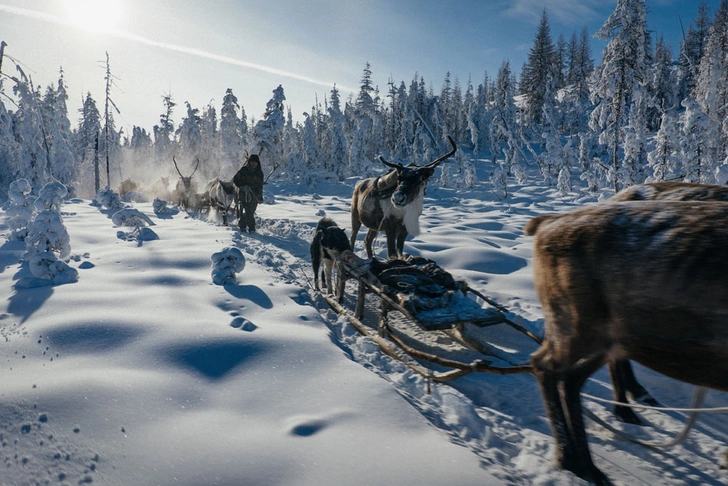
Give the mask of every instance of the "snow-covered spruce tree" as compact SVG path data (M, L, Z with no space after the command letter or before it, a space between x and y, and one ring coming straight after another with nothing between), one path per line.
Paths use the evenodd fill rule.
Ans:
M8 225L10 229L10 240L24 241L28 234L28 226L32 218L35 211L35 201L37 196L32 195L32 188L29 182L25 179L20 179L11 183L8 190L9 204L6 211L8 216Z
M224 97L220 113L220 130L221 166L221 173L225 174L229 172L233 174L242 165L243 151L243 144L242 123L238 113L240 110L237 97L233 94L232 88L228 88Z
M680 132L679 119L674 110L668 110L663 114L661 125L654 138L654 149L648 153L648 161L649 165L652 170L652 179L656 181L671 180L681 180L683 176L680 172L680 148L679 141L681 136Z
M709 151L706 155L706 161L722 161L728 153L728 101L728 0L722 0L717 10L709 32L706 48L700 63L695 90L695 98L698 102L709 119L709 140L703 149ZM700 179L705 178L704 170Z
M251 147L250 152L261 154L263 163L273 165L281 163L283 156L284 148L280 142L286 121L283 103L286 99L282 85L273 90L273 95L266 105L266 110L262 119L257 122L253 129Z
M164 107L164 111L160 116L160 124L153 127L154 141L154 148L155 162L158 167L162 168L173 167L170 163L176 147L173 137L175 131L172 116L176 104L171 95L164 95L162 98Z
M653 101L647 112L648 117L647 124L650 131L657 131L662 122L664 113L669 110L676 110L679 106L679 100L677 90L676 70L672 66L673 62L671 49L662 36L656 44L654 60L651 71L650 92L650 96Z
M4 200L7 193L6 188L15 180L17 175L21 172L21 162L18 157L19 151L19 145L15 138L13 130L13 114L7 111L1 100L0 103L0 200ZM2 82L0 79L0 89L2 89Z
M521 164L521 159L525 161L519 129L516 119L516 107L514 98L515 94L516 81L510 69L509 61L504 61L499 69L494 90L492 122L490 126L490 137L494 164L500 152L503 154L505 161L506 175L515 175L520 183L525 182L525 171Z
M556 74L555 52L546 10L544 8L534 42L523 68L519 86L521 94L525 95L526 101L526 119L540 125L543 113L543 106L546 101L547 92L553 94L555 86Z
M335 85L331 91L330 100L328 110L329 121L327 125L326 143L330 148L329 155L330 159L329 164L333 172L337 177L339 181L343 181L348 174L346 171L347 149L347 143L344 131L344 118L341 109L341 104L339 92Z
M597 143L593 140L593 136L592 132L584 132L579 134L578 163L581 168L581 172L580 179L586 182L589 192L595 192L599 190L599 176L598 174L602 167L599 158L594 155Z
M200 121L201 149L201 165L200 169L205 180L210 180L216 177L227 179L232 178L239 167L230 167L223 172L222 167L220 153L220 141L217 118L217 111L210 102L205 108L202 113Z
M33 187L40 187L47 179L49 175L49 148L46 137L46 131L43 125L43 119L40 109L40 94L33 89L32 81L18 66L19 78L12 78L15 83L13 90L18 99L18 106L14 116L14 125L15 138L18 143L18 158L21 162L19 172L16 177L27 179Z
M645 83L648 77L648 71L646 59L646 46L647 34L645 0L618 0L614 11L596 34L597 38L609 41L604 51L602 64L593 72L591 98L595 107L590 116L590 127L599 134L599 141L608 147L609 160L608 164L611 168L608 174L608 180L616 191L629 182L620 179L620 149L624 139L623 128L629 121L630 110L634 108L634 91Z
M49 86L46 91L42 106L42 110L44 114L44 124L47 128L49 141L51 176L66 186L70 191L75 192L74 186L78 180L77 168L78 160L72 149L73 144L71 126L68 116L67 103L68 98L63 77L63 71L61 70L56 90Z
M716 152L710 145L715 139L715 131L709 117L703 110L700 104L694 100L687 98L681 103L685 110L682 115L682 128L680 152L682 164L681 172L683 173L685 182L708 183L714 183L714 171L718 162L711 156Z
M561 123L565 132L574 134L588 131L588 112L590 108L588 80L594 68L594 62L591 57L588 32L585 27L578 38L575 32L567 44L565 59L566 64L565 85L560 92L560 99L561 111L564 115Z
M34 205L38 212L28 226L28 233L25 239L26 251L23 257L27 262L31 272L35 277L50 280L52 284L60 284L76 282L78 278L78 272L63 261L69 256L71 248L70 243L70 238L63 222L60 210L63 199L67 194L67 189L60 182L54 181L43 186Z
M360 90L353 105L349 104L346 109L352 119L351 134L349 149L349 168L352 174L367 176L372 175L372 163L379 154L380 148L380 142L383 138L383 131L384 125L380 118L377 89L373 85L371 77L372 73L370 64L367 62L362 75Z
M647 167L648 163L647 152L648 137L646 116L647 112L647 103L645 99L648 95L646 88L638 87L634 90L632 106L629 112L629 121L623 130L623 158L620 175L620 179L624 185L628 186L644 182L647 176Z
M694 92L699 71L699 67L706 50L711 24L712 22L709 7L706 0L701 0L695 20L689 25L685 36L684 41L681 45L681 51L678 59L679 67L677 74L677 97L681 100L689 96L694 96Z
M176 131L176 134L180 149L186 158L190 158L192 160L201 159L201 118L199 114L199 109L192 107L189 102L185 102L186 108L186 116L183 117L180 125ZM204 172L201 166L200 172Z
M79 109L80 117L73 139L73 147L76 157L81 162L78 171L78 192L85 197L91 197L95 194L97 186L100 186L100 172L98 152L98 148L101 130L101 118L94 99L89 92L86 96L81 109Z

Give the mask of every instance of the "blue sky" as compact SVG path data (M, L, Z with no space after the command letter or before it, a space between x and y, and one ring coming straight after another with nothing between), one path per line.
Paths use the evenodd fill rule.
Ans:
M250 118L260 118L273 90L282 83L294 119L299 120L318 100L322 103L335 83L345 99L358 89L365 64L370 62L374 82L384 93L389 79L409 85L416 72L438 93L448 71L464 88L470 78L476 87L487 73L493 78L504 60L509 60L515 73L519 73L533 42L542 11L546 8L554 43L561 33L567 40L585 26L591 36L613 11L617 1L591 0L387 0L336 2L329 0L209 0L0 0L0 34L7 45L5 53L21 63L36 85L55 84L62 66L69 94L69 114L74 124L85 93L89 91L103 109L105 52L109 53L115 86L111 95L122 113L115 120L129 132L133 124L151 131L163 110L162 97L170 93L178 105L173 118L179 124L185 112L185 101L200 110L211 103L219 110L226 89L231 87ZM681 38L680 19L686 28L694 20L700 0L647 0L648 27L671 43L675 55ZM115 21L94 32L78 26L82 11L104 11ZM592 56L599 62L605 42L593 39ZM2 73L17 75L8 58L2 64ZM707 1L712 15L720 0ZM5 81L6 94L12 85Z

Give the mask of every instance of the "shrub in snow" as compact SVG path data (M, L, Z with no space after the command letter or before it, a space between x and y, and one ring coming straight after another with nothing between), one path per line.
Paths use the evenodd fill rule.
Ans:
M26 247L26 253L24 257L27 259L38 253L47 252L57 253L59 258L63 259L67 258L70 253L70 238L64 225L59 211L46 209L37 213L34 219L28 225L28 233L25 239Z
M152 230L146 227L155 225L151 219L139 210L132 208L124 208L112 214L111 219L116 226L125 226L134 228L133 232L127 233L121 231L117 233L118 237L125 240L146 241L159 239L158 235Z
M107 185L104 189L100 189L95 196L94 201L95 202L102 207L113 210L118 210L126 207L119 197L119 195L115 192Z
M32 188L29 182L25 179L19 179L10 184L8 192L10 203L7 209L8 221L8 225L11 231L10 236L10 240L24 241L28 233L28 225L32 218L34 211L35 196L32 195Z
M134 227L153 226L154 224L151 219L139 210L132 208L124 208L114 213L111 218L113 223L118 226L129 226Z
M153 210L156 215L170 215L178 213L178 210L175 208L168 208L168 202L164 200L159 198L155 198L152 204Z
M57 258L55 254L51 252L41 252L32 256L29 261L29 267L31 272L35 277L50 280L52 284L59 285L78 281L78 271Z
M34 203L35 207L38 211L48 210L59 211L64 199L68 193L67 189L64 185L57 181L53 181L43 186L39 193L38 197Z
M214 253L211 257L212 265L212 279L214 284L219 285L223 285L231 280L234 281L236 273L242 272L246 262L243 254L239 249L232 247L227 247L219 252Z

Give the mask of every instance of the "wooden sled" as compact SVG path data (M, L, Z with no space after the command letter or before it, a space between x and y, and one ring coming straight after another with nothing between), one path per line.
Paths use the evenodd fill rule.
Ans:
M484 372L504 375L531 372L530 364L519 363L500 366L492 363L497 355L495 347L472 332L503 324L540 344L541 338L505 317L506 309L468 286L466 282L454 280L451 275L430 260L414 257L384 262L363 260L348 251L338 263L335 295L325 293L324 297L331 308L348 319L358 332L373 339L385 353L403 362L414 371L436 382L447 382L473 372ZM488 306L484 307L468 294L478 297ZM435 344L428 344L427 340L434 340Z

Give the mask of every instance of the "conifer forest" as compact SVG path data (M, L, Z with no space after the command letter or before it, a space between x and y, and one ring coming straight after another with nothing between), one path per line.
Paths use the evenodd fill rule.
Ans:
M159 123L150 128L134 126L130 134L116 127L114 116L124 110L113 101L113 53L107 53L106 92L100 95L87 93L81 107L69 107L62 69L57 80L42 88L11 57L4 58L0 89L0 200L6 199L9 183L24 178L37 188L54 179L80 197L92 197L102 187L116 188L127 179L149 189L156 183L177 178L173 157L184 176L197 166L196 176L202 182L215 178L230 179L249 153L260 153L267 167L278 166L273 178L285 178L314 186L317 180L367 176L382 171L378 156L405 164L422 164L439 156L451 135L461 149L451 163L443 165L438 183L448 186L471 186L477 183L490 184L506 198L508 184L525 184L534 176L565 194L575 190L620 189L640 182L665 180L724 184L728 178L728 3L724 0L713 14L703 2L675 53L665 39L648 31L645 1L622 1L597 32L554 33L544 10L525 63L519 67L504 61L496 73L485 72L480 79L453 79L448 72L437 92L418 75L408 81L390 80L385 87L373 84L371 65L365 61L358 93L343 100L335 85L295 123L282 84L274 88L263 113L251 116L229 88L218 106L195 107L161 94ZM602 53L591 53L590 36L605 40L606 46ZM476 180L475 164L487 164L490 180Z

